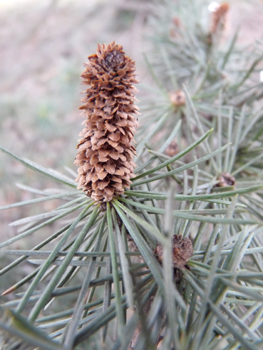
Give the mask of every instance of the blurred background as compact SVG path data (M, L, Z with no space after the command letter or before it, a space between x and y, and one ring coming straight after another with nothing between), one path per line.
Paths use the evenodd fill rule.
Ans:
M89 55L96 52L97 43L109 43L114 40L123 46L126 54L136 61L140 81L147 85L148 75L143 56L148 51L150 44L147 38L155 32L149 24L149 19L154 13L153 0L23 0L0 0L0 144L20 157L27 158L43 166L63 172L65 166L77 171L73 164L76 151L76 147L82 121L79 111L81 91L85 89L81 85L80 75L83 70L83 64ZM0 206L32 198L33 195L16 187L17 182L40 189L57 186L44 177L32 172L0 152ZM263 2L259 0L244 1L230 0L229 19L225 36L230 37L239 27L239 43L244 46L263 36ZM0 211L1 233L1 240L16 234L16 227L9 227L7 223L25 216L37 214L33 206ZM42 204L43 211L52 210L55 202ZM140 92L137 97L143 101L143 90L139 85ZM211 5L212 1L207 1L207 8Z
M87 56L96 52L97 43L109 43L114 40L124 46L125 53L137 62L139 78L144 79L142 65L143 35L149 10L147 1L109 1L91 0L81 1L50 0L36 1L31 0L7 1L0 0L0 21L1 25L0 38L0 123L0 141L1 145L20 157L27 158L39 164L64 172L65 165L75 171L74 161L78 136L82 128L82 119L78 109L81 104L81 92L85 89L81 84L80 74L84 70L83 63L87 61ZM16 182L41 189L57 185L27 169L1 152L0 157L0 206L31 198L31 194L16 187ZM25 216L37 214L32 206L2 211L0 216L3 233L1 239L15 235L17 228L8 227L9 222ZM42 207L43 211L51 210L54 203L45 202Z

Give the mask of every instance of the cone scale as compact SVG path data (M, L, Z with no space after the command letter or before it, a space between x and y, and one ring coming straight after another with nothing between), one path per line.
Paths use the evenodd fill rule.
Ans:
M135 72L135 63L124 54L122 46L118 45L114 42L108 45L99 45L96 54L89 56L88 61L85 65L86 69L81 76L85 85L88 85L81 109L86 119L84 122L84 128L80 134L80 138L76 158L74 163L78 166L78 176L76 180L78 183L78 188L82 188L85 193L97 202L108 202L119 195L123 194L125 188L129 188L135 165L132 158L136 154L134 146L134 133L138 124L133 114L138 114L138 108L134 105L136 88L132 85L137 83Z

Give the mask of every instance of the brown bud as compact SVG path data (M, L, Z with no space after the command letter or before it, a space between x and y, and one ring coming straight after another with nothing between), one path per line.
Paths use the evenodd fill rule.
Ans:
M218 176L218 182L216 186L219 187L235 186L236 181L234 177L229 174L229 173L224 172Z
M187 263L193 254L193 248L191 240L188 238L184 238L180 235L174 235L173 238L172 245L173 263L173 267L175 268L182 269L187 268ZM155 256L161 264L163 260L163 247L159 244L158 244L154 252Z
M80 135L77 155L74 163L78 166L78 176L76 180L79 183L78 188L83 188L83 190L97 202L108 202L123 193L125 188L129 188L133 174L134 163L132 162L135 152L134 143L134 133L138 124L133 115L138 114L138 109L134 103L135 99L134 94L136 90L133 84L138 83L135 77L135 63L124 54L122 46L118 45L113 42L107 46L98 44L97 53L88 57L89 62L85 64L86 68L81 76L84 84L88 85L81 109L86 119L84 123L84 128Z
M170 33L170 37L173 38L178 38L178 30L181 26L181 23L179 18L177 17L173 17L172 20L172 25L169 32Z
M226 15L229 9L229 4L225 2L224 2L220 4L213 13L212 16L211 28L210 32L213 34L217 31L220 25L221 24L224 29L226 17Z
M179 91L176 91L170 94L170 100L172 104L176 107L182 106L185 105L185 99L186 101L185 94L182 90L177 90Z
M173 24L177 27L180 27L181 26L181 22L179 18L180 17L174 16L172 19Z
M179 151L178 149L178 145L176 141L174 139L165 150L165 152L164 152L167 156L172 157L176 155L176 153L177 155Z

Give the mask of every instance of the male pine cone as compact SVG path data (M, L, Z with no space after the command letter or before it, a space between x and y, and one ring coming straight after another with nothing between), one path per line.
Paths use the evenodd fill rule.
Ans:
M80 107L84 112L86 119L84 123L85 127L80 134L81 138L77 147L78 151L74 162L78 167L78 176L76 180L78 183L78 188L83 188L83 190L97 202L108 202L123 193L125 188L129 188L133 174L133 170L135 165L132 160L135 153L134 142L134 132L138 124L133 115L135 113L139 114L138 109L134 104L135 99L134 94L137 91L133 84L138 82L135 77L135 63L124 54L122 46L118 45L113 42L107 46L98 44L97 53L88 57L89 62L85 64L86 69L81 76L84 80L84 84L88 85L83 101L84 105Z

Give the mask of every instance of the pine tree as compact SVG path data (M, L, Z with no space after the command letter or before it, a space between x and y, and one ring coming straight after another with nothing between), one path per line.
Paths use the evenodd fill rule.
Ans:
M97 53L91 56L82 76L88 87L82 108L86 118L76 159L79 168L78 183L82 190L78 190L74 177L62 174L18 157L3 148L2 150L26 166L64 185L66 190L43 193L41 197L8 206L3 209L61 198L62 204L50 212L19 220L15 224L26 224L17 235L0 244L6 256L19 256L0 271L1 275L11 273L28 259L35 259L36 268L3 293L3 296L14 293L2 306L5 313L0 324L2 330L3 349L114 349L174 349L178 350L243 349L255 350L262 348L262 241L263 221L262 142L263 115L261 109L262 83L255 82L263 57L257 45L244 51L236 46L236 34L230 42L224 43L222 37L229 7L225 2L210 15L204 2L163 0L155 5L152 20L152 50L146 55L146 62L153 81L148 94L141 103L140 127L137 134L136 157L137 168L132 165L134 152L133 135L136 126L133 85L136 81L134 64L124 53L122 47L114 43L98 47ZM6 247L54 223L58 224L53 234L30 250L6 250Z

